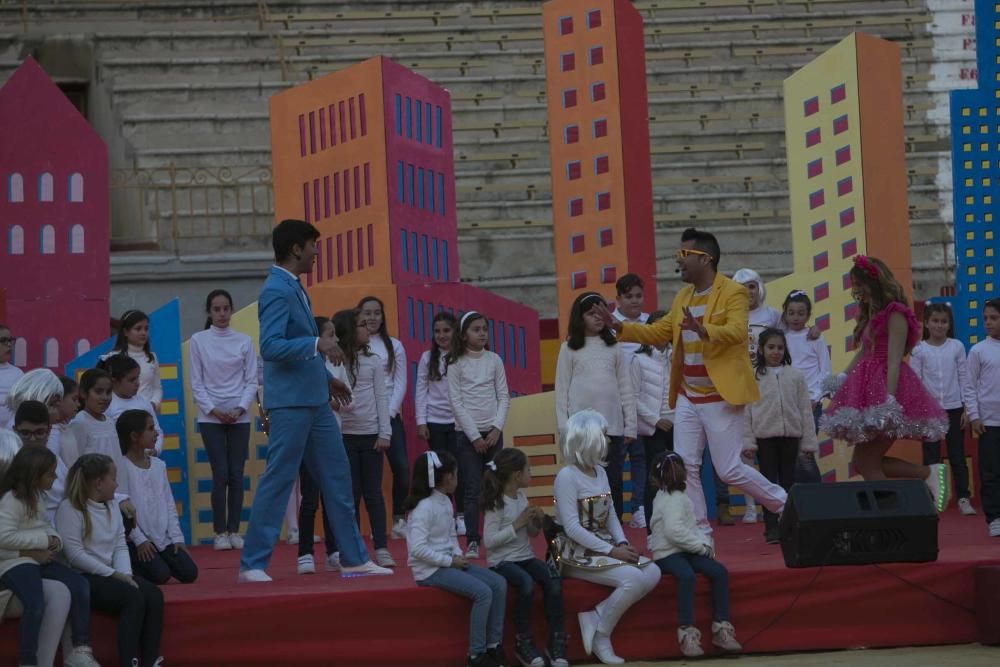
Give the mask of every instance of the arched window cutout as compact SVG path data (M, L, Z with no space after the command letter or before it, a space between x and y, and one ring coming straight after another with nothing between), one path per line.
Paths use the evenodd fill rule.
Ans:
M23 179L20 173L14 173L9 175L7 184L8 188L8 201L12 203L20 203L24 201L23 196Z
M24 235L23 228L19 225L13 225L9 228L8 237L8 253L11 255L24 255Z
M90 351L91 347L90 342L86 339L80 339L76 341L74 348L75 350L75 356L80 356Z
M38 194L40 202L52 202L54 198L53 191L53 178L51 174L52 173L44 172L39 176Z
M54 368L58 367L59 357L59 348L58 341L54 338L49 338L45 341L44 350L44 358L43 365L48 368Z
M17 338L14 345L14 350L13 359L14 365L22 368L27 365L27 343L25 338Z
M84 202L84 180L82 174L78 173L72 173L69 178L69 202Z
M53 225L44 225L41 229L41 253L44 255L55 253L55 231Z
M85 246L84 242L85 238L84 226L77 224L71 227L70 234L70 254L83 254L85 251Z

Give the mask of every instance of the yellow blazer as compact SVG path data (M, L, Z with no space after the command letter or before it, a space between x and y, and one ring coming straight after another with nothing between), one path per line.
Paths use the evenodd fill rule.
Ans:
M748 323L749 297L746 288L717 272L702 321L709 337L703 344L704 364L717 391L726 402L733 405L745 405L759 400L759 392L748 354ZM684 286L677 294L667 315L653 324L625 323L619 340L652 345L672 344L673 350L669 384L669 405L674 408L681 383L684 357L681 324L684 319L683 309L691 303L695 288L690 284Z

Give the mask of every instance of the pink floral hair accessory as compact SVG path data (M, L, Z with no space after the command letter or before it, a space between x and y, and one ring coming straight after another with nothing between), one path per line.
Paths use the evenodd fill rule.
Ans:
M869 259L866 255L859 254L853 257L853 264L867 273L873 279L878 279L878 269Z

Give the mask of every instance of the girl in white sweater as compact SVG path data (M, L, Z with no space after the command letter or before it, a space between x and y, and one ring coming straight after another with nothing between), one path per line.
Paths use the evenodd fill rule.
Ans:
M463 555L457 539L452 504L447 495L455 492L457 484L457 462L450 453L429 451L416 458L410 495L405 506L410 511L407 531L408 563L415 581L419 586L431 586L473 601L470 617L468 667L495 667L505 663L501 647L507 585L503 577L488 569L469 563Z
M677 582L678 640L682 654L687 657L697 657L705 654L700 644L701 633L694 625L694 611L695 573L703 573L711 582L713 606L712 643L724 652L737 652L743 649L735 638L735 631L729 620L728 572L724 566L714 559L714 548L709 537L698 528L692 503L686 494L686 468L682 458L674 452L664 452L653 462L651 474L659 486L651 519L650 547L660 572L673 576Z
M155 354L151 351L149 341L149 317L141 310L128 310L121 315L119 329L111 354L120 354L134 358L140 367L139 389L138 394L150 402L156 412L159 412L163 397L159 363Z
M617 514L610 501L611 492L604 466L608 451L607 420L595 410L584 410L569 417L559 443L564 465L555 478L554 491L557 519L565 535L556 557L563 575L614 588L613 592L592 610L578 614L583 646L588 656L592 651L604 664L620 664L625 661L616 655L610 641L611 634L626 611L655 588L660 578L660 571L630 545L624 534Z
M92 609L118 616L117 641L118 655L120 667L152 667L163 658L159 654L163 615L163 596L159 588L140 577L133 576L121 512L114 498L117 485L115 464L111 458L101 454L82 454L70 470L66 497L56 514L56 527L64 545L64 555L70 566L82 573L90 585L90 600Z
M437 452L446 451L457 457L457 441L454 415L449 394L447 375L448 360L454 348L458 329L458 321L450 312L442 311L435 315L432 321L433 339L431 349L424 352L418 362L414 396L417 430L418 437L428 442L430 449ZM464 495L461 476L454 496L457 512L457 530L459 535L465 535L464 510Z
M802 456L812 460L817 448L817 438L807 383L802 373L792 366L785 340L785 333L777 329L767 329L760 335L755 366L760 399L745 408L743 455L750 457L757 453L761 473L769 480L781 486L787 492L795 482L797 462ZM765 509L765 540L770 544L779 542L778 516Z
M954 338L952 309L947 303L932 303L926 305L923 312L923 340L912 349L909 363L928 391L947 413L949 425L944 441L953 478L953 488L961 515L975 515L976 511L970 501L969 471L965 455L964 434L968 421L963 397L969 393L966 351L964 345ZM941 441L923 442L923 465L941 463Z
M488 339L488 324L485 315L470 310L462 316L451 364L447 371L449 394L453 412L460 431L457 437L458 464L464 487L464 505L467 547L465 557L471 559L480 558L479 491L485 466L503 447L502 430L505 422L510 400L503 363L499 356L487 349Z
M113 355L104 361L101 366L110 375L112 382L112 401L104 415L113 422L117 422L118 417L127 410L144 410L153 417L156 434L154 454L158 455L162 452L163 444L163 432L156 417L156 411L150 402L138 393L140 368L137 362L130 357L119 355Z
M569 416L581 410L592 409L603 415L608 424L608 434L611 439L607 460L607 475L611 487L614 507L620 519L623 515L623 468L627 445L637 437L635 401L629 365L620 351L614 334L594 308L597 304L606 305L603 298L595 292L585 292L577 297L570 310L567 339L561 346L557 361L555 385L557 429L564 433Z
M65 664L71 666L96 666L89 643L90 601L88 583L77 573L52 558L63 547L59 535L45 517L44 495L55 481L57 456L43 446L26 445L15 455L0 485L0 583L18 597L24 607L19 629L18 664L25 666L37 665L39 632L45 612L42 579L60 581L71 593L70 621L73 650L66 658Z
M349 378L352 394L352 402L340 408L341 424L344 445L350 465L356 511L360 513L360 504L363 496L369 517L376 562L380 567L396 567L387 547L385 502L382 493L382 476L385 453L390 449L391 429L387 394L382 369L378 357L370 353L368 348L369 332L366 322L352 310L341 310L332 317L336 334L345 358L344 364Z
M561 580L544 562L534 556L529 538L540 534L544 512L540 506L530 506L525 490L531 483L531 471L527 456L519 449L509 448L501 451L489 464L483 479L482 506L485 510L484 543L488 551L487 562L490 567L504 577L514 592L515 605L513 615L516 634L515 656L525 667L543 667L547 663L535 646L531 628L531 611L536 583L541 589L544 597L544 608L550 631L547 653L551 667L568 667Z
M69 425L77 443L80 455L96 453L105 455L118 465L122 457L114 420L107 417L106 413L111 403L113 395L111 378L107 372L98 368L86 370L81 378L79 391L82 408ZM127 494L127 481L123 478L117 481L123 493Z
M251 428L250 407L256 399L258 367L254 343L248 335L233 330L230 325L233 308L232 298L226 290L217 289L209 293L206 302L207 321L205 330L196 333L190 338L189 351L191 392L197 409L198 428L212 472L211 502L215 550L241 549L243 545L240 528L244 497L244 468L248 457Z
M366 322L370 336L369 351L381 360L385 374L385 388L388 399L389 414L392 433L389 450L386 452L393 478L392 491L393 537L404 538L406 524L402 507L408 495L409 474L409 462L406 446L406 435L401 412L407 388L407 362L405 350L400 341L388 334L385 319L385 306L380 298L373 296L365 296L358 302L357 311L360 318Z

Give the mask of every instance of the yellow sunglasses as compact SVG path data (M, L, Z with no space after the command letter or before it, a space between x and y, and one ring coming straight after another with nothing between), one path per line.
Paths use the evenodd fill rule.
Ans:
M706 252L694 249L681 248L676 253L676 260L683 260L690 256L703 256L710 257L710 254Z

